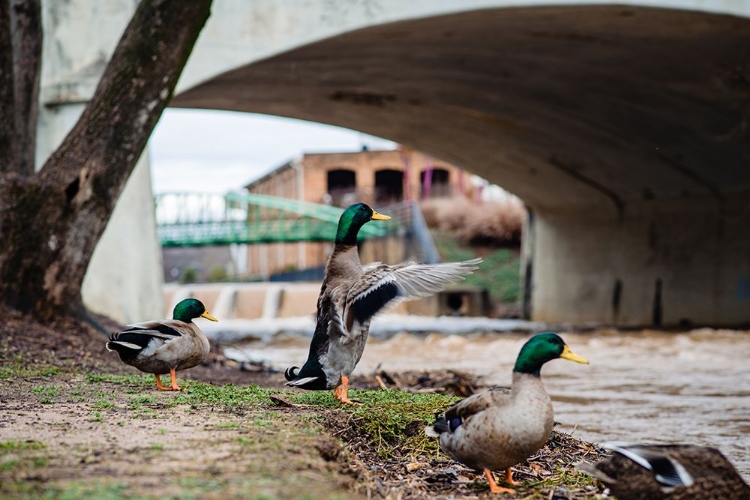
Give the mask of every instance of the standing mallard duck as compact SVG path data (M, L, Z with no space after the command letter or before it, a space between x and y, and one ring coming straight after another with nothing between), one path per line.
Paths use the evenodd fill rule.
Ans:
M372 220L390 220L389 216L380 214L365 204L359 203L347 208L340 217L333 250L326 265L325 274L317 304L317 321L307 361L298 372L296 366L286 370L287 385L312 390L334 389L334 396L343 403L353 403L348 397L348 379L361 357L365 347L371 318L386 306L405 300L411 300L432 295L444 289L447 284L462 278L474 270L481 259L455 263L429 264L406 263L394 266L375 263L363 268L360 262L357 247L357 235L363 225Z
M206 309L202 302L196 299L189 298L181 301L175 306L172 320L154 321L130 325L128 329L112 334L106 344L108 350L117 352L123 362L147 373L155 373L157 389L180 391L176 378L176 371L188 369L202 363L209 353L209 342L197 325L192 322L193 318L203 317L212 321L218 321ZM169 373L171 377L171 387L162 386L160 375Z
M743 480L735 468L720 451L714 448L684 444L658 445L624 444L605 444L614 452L612 456L595 464L587 463L575 464L578 469L593 476L607 485L618 500L687 500L691 499L712 500L750 500L750 487Z
M559 336L553 333L540 333L526 342L519 353L513 372L512 386L510 390L492 389L478 393L463 400L452 407L430 427L425 428L427 435L439 438L441 449L452 458L474 468L483 470L493 493L515 491L508 488L498 487L490 471L505 469L505 482L514 485L511 467L525 460L545 444L553 429L553 410L551 400L545 389L540 377L540 370L546 362L559 358L587 364L587 360L573 353Z

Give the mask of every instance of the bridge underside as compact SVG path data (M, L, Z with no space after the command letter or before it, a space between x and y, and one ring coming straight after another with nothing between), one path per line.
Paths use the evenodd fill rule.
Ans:
M526 239L527 283L533 319L570 322L602 321L623 324L736 324L750 321L750 146L750 19L648 8L588 6L493 9L389 24L348 33L225 73L174 98L175 106L259 112L334 124L388 138L448 160L509 189L524 199L534 213Z

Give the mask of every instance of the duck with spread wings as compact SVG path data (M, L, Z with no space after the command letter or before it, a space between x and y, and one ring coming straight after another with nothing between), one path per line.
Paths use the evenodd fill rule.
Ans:
M430 296L444 289L447 285L464 277L476 269L481 259L452 263L430 264L405 263L393 266L377 263L363 267L360 262L357 246L357 235L363 225L372 220L390 220L389 216L380 214L364 203L358 203L346 208L339 221L334 247L326 265L325 274L317 304L317 319L307 361L300 370L295 366L286 370L287 385L310 390L333 389L335 397L343 403L353 403L348 397L349 377L363 354L372 317L384 308L405 300L411 300Z

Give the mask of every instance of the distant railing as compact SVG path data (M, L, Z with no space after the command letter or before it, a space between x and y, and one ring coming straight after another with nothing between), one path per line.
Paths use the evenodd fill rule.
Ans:
M166 193L155 196L157 234L163 247L173 247L308 241L330 241L334 239L342 209L335 207L289 199L256 194L232 193L223 195L202 193ZM383 236L399 230L398 224L380 225L371 224L363 227L359 234L360 240Z

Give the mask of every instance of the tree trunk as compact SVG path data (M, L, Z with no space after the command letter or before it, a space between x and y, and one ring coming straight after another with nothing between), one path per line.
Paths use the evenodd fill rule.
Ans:
M142 0L116 48L95 93L78 122L37 175L25 176L23 167L16 163L11 171L0 178L0 299L5 305L48 321L58 316L72 314L81 316L85 313L81 298L81 285L93 251L109 219L115 204L173 90L201 29L209 16L211 0ZM7 62L1 62L0 72L7 68ZM0 34L0 50L4 43ZM0 93L0 107L4 96Z

